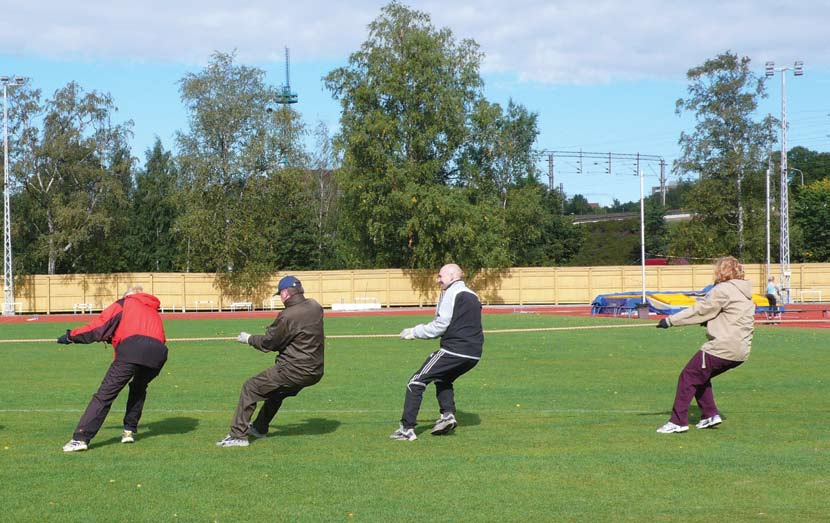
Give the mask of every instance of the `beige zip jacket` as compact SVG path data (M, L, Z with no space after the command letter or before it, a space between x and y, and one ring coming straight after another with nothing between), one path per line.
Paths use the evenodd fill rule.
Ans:
M754 324L755 305L752 299L752 286L749 281L734 279L716 284L707 294L694 305L667 318L669 326L677 326L706 323L708 340L701 348L702 352L731 361L746 361L750 355Z

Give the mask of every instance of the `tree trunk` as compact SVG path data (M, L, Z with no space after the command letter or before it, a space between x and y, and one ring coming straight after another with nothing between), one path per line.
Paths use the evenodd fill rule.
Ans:
M56 262L57 254L53 235L54 233L54 224L51 209L47 209L47 221L48 239L48 260L47 275L54 275L56 272Z
M742 175L739 173L737 180L738 206L738 239L739 243L738 248L738 257L742 260L744 247L744 219L743 215L742 192Z

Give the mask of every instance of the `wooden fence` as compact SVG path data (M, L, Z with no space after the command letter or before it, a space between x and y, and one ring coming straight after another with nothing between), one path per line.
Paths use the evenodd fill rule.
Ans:
M270 298L277 281L287 273L278 273L256 296L225 296L215 283L215 275L203 273L123 273L100 275L38 275L19 278L15 290L15 307L17 313L46 313L87 312L101 310L119 297L129 285L142 285L146 291L159 297L164 311L193 311L277 308L280 304L278 298ZM637 266L612 266L608 267L568 267L516 268L484 275L469 283L487 304L527 305L536 304L589 304L599 294L642 290L641 268ZM303 282L307 295L319 301L324 307L373 304L384 307L401 306L426 306L435 304L438 294L434 271L418 272L388 269L383 270L309 271L291 272ZM646 268L646 289L653 291L676 291L700 289L712 282L712 268L709 264L679 266L651 266ZM830 300L830 264L792 264L791 281L793 299L803 301ZM765 287L765 268L761 264L746 266L747 278L753 282L756 292L763 294ZM780 274L779 266L773 266L772 275Z

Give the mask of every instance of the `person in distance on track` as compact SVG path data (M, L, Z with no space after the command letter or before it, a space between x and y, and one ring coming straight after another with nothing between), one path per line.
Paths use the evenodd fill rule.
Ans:
M56 340L60 344L104 342L113 344L114 358L98 390L92 397L74 432L72 439L62 448L66 452L84 451L100 429L114 401L123 388L129 383L129 392L123 423L122 443L132 443L142 414L148 385L160 372L167 359L168 353L162 321L158 311L160 303L156 297L143 292L143 287L135 286L128 289L121 298L102 311L99 316L86 325L67 332Z
M434 382L441 415L430 432L434 435L449 434L457 425L453 383L459 377L475 367L481 358L484 340L481 318L482 306L476 294L465 285L462 271L457 264L447 264L440 269L437 280L442 290L436 310L436 316L432 322L405 329L399 334L403 340L441 338L439 351L432 353L408 382L399 429L389 435L393 440L414 441L417 437L414 430L424 391L429 383Z
M769 314L772 319L778 316L777 301L777 297L779 294L780 288L776 285L774 276L769 276L765 295L768 300L769 306Z
M692 397L696 398L701 411L701 419L695 427L702 429L714 427L722 422L713 394L711 379L742 364L749 357L754 329L755 304L752 299L752 284L746 280L743 267L736 258L730 256L719 259L715 265L715 284L704 297L686 309L661 320L656 327L666 329L673 326L700 324L706 325L708 340L689 361L679 376L674 404L670 420L657 429L657 433L680 433L688 430L688 410Z
M275 365L246 381L243 385L228 435L216 444L221 447L249 446L248 436L260 438L266 437L270 423L277 413L285 398L295 396L304 388L318 383L323 378L324 362L324 343L323 310L319 303L305 296L301 282L295 276L286 276L278 282L277 293L286 307L267 329L265 335L252 335L242 331L236 340L264 352L278 352ZM258 402L263 402L256 420L249 423Z

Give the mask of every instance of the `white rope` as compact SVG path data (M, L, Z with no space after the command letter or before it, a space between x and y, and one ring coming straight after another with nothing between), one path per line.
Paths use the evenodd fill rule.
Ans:
M653 327L654 323L638 323L636 324L604 325L561 327L533 328L501 329L485 330L485 334L560 331L597 329L619 328L642 327ZM398 338L400 334L346 334L344 335L328 335L325 339L354 339L377 338ZM189 342L212 341L235 341L237 337L187 337L185 338L170 338L166 342ZM57 338L48 338L44 339L22 339L0 340L0 343L14 343L37 342L43 343L50 342L55 342Z
M484 330L486 334L568 331L626 328L649 327L654 328L655 324L651 322L630 324L574 326L564 327L523 328L509 329L498 329ZM328 335L325 339L360 339L383 338L398 338L400 334L346 334L344 335ZM754 324L795 324L828 323L830 320L824 319L807 320L792 319L794 320L757 320ZM235 341L237 337L187 337L185 338L169 338L167 342L191 342L214 341ZM5 343L24 343L28 342L43 343L54 343L57 338L48 338L44 339L20 339L0 340L0 344Z
M540 409L517 407L512 410L498 409L477 410L475 414L483 414L509 416L531 413L536 414L641 414L653 414L653 409L647 410L623 409L588 409L572 408L552 409L548 408ZM400 409L293 409L284 407L280 410L280 414L300 414L304 415L321 414L357 414L400 413ZM34 408L20 409L0 409L0 413L13 414L75 414L84 412L85 408L68 408L64 409ZM233 409L230 407L226 409L171 409L149 408L143 409L143 413L183 414L217 414L226 415Z

